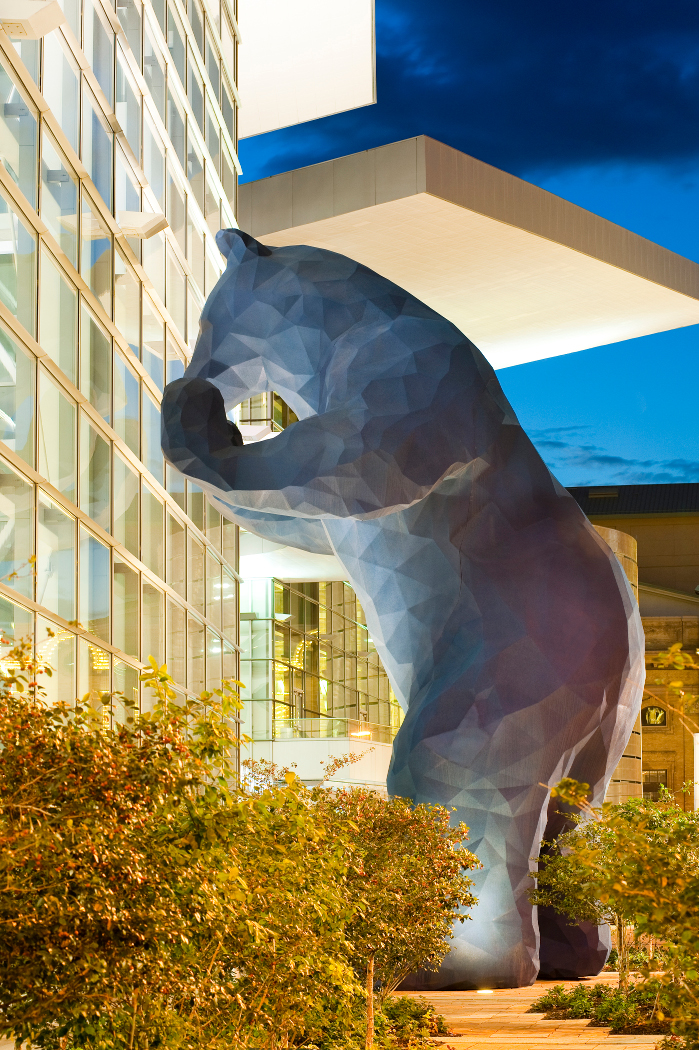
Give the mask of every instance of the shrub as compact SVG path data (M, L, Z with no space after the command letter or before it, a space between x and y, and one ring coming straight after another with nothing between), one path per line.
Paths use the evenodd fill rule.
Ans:
M610 1027L612 1034L664 1033L669 1031L669 1021L657 1017L662 1001L660 984L649 981L632 985L627 989L598 984L591 986L579 984L568 990L562 985L557 985L550 989L530 1006L530 1012L545 1012L548 1018L590 1018L594 1024Z

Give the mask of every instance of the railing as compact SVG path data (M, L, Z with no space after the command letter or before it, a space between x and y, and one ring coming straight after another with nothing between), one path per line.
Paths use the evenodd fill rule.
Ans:
M275 720L272 724L271 739L281 740L302 739L326 739L330 738L353 739L364 742L392 743L397 731L394 727L373 724L359 720L339 718L296 718ZM270 739L270 731L263 732L257 731L253 732L253 739Z

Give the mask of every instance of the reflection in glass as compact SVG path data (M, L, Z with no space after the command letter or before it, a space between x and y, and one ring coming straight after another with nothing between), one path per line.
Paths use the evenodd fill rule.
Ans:
M142 245L143 267L147 275L152 282L157 294L164 303L165 299L165 238L163 234L159 233L144 241Z
M120 0L117 4L117 16L123 29L127 41L139 65L141 56L141 38L142 6L139 0Z
M206 112L206 144L212 159L215 171L218 173L220 166L220 131L217 119L214 116L210 106L207 101Z
M185 365L184 358L173 339L168 335L167 342L166 382L169 383L183 377Z
M0 154L4 166L13 180L19 187L33 207L36 208L37 178L37 121L34 107L26 102L3 67L0 65Z
M237 640L238 622L237 582L233 576L224 569L222 575L222 629L225 635L234 642Z
M139 574L115 554L113 570L113 645L122 651L136 658L139 656L138 642L139 634Z
M206 616L221 630L222 604L221 563L207 552L206 563Z
M111 108L113 108L114 41L114 33L99 9L99 5L90 0L84 0L83 24L84 28L83 49L93 72L108 101Z
M206 37L206 69L213 88L215 98L218 102L220 87L220 62L218 52L208 31Z
M140 294L141 286L129 266L118 251L115 254L115 323L118 330L128 343L135 356L139 357L140 333Z
M37 560L36 567L37 601L67 621L75 620L75 520L39 490L38 505Z
M27 560L33 555L33 509L34 487L16 474L10 467L0 460L0 576L6 584L27 597L33 598L33 571Z
M110 230L90 204L88 198L83 195L81 229L81 273L89 288L101 302L107 314L111 316L112 308L112 242Z
M215 546L217 550L221 551L221 515L211 503L207 501L205 509L205 533L210 542Z
M107 729L111 724L111 704L109 695L111 691L110 672L111 658L108 652L84 639L77 639L78 651L77 674L78 687L77 692L80 698L90 693L91 702L102 718L102 725Z
M219 635L207 628L206 637L207 650L206 659L206 689L212 690L220 687L222 675L222 641Z
M205 686L204 672L205 630L203 624L191 615L188 619L188 687L195 692L201 692Z
M143 162L144 172L161 210L165 212L165 152L158 135L146 114L144 118L144 134L143 138L144 158Z
M36 236L20 219L8 202L0 195L0 300L34 337L36 330L36 266L37 262L36 247Z
M156 310L148 296L144 293L142 303L142 336L143 340L141 357L143 365L160 390L162 391L164 378L165 327L159 314Z
M62 273L46 250L42 248L41 255L41 275L39 313L40 317L39 340L42 347L72 383L76 383L77 343L77 311L78 299L76 290L64 280Z
M79 70L60 33L51 32L43 38L44 93L50 94L52 111L70 144L77 153L79 145L79 87L80 81Z
M42 182L41 197L41 217L73 265L77 267L78 180L44 127L42 134L42 148L41 171Z
M177 71L183 86L185 85L185 36L181 22L171 6L168 3L167 16L167 40L168 46L175 68Z
M161 119L165 122L165 73L159 53L153 43L146 23L144 30L144 47L143 70L144 77Z
M224 81L221 97L221 107L224 123L233 141L235 142L235 121L236 109L233 103L229 92Z
M123 212L141 212L141 190L134 176L130 165L121 146L117 143L115 158L115 214L118 222L123 223ZM138 260L141 261L141 240L136 237L126 237L127 242Z
M185 322L186 294L186 281L184 273L178 263L169 245L168 244L167 255L167 296L166 305L183 339L186 333Z
M0 439L29 465L34 467L34 410L35 388L35 359L22 348L0 327Z
M109 211L112 211L112 166L113 134L102 118L96 102L85 86L83 92L82 159L93 182Z
M116 91L116 103L115 112L123 131L136 159L140 164L141 120L142 96L131 79L126 69L126 64L120 50L117 50Z
M182 474L177 470L168 464L166 464L166 490L172 497L179 507L186 513L186 483Z
M189 538L187 563L188 573L188 601L197 611L204 615L204 547L190 533Z
M164 543L163 539L164 511L163 505L151 491L145 482L142 486L141 509L141 559L158 577L164 578Z
M71 502L76 503L76 405L66 397L46 371L42 368L40 374L38 434L39 452L38 471L45 478Z
M110 477L111 473L110 454L110 443L97 432L85 414L81 412L80 422L80 508L94 521L106 531L110 531Z
M119 455L115 453L113 467L113 498L114 516L113 534L116 541L121 544L136 557L139 558L139 478L130 468Z
M188 258L191 269L200 291L203 295L205 284L205 271L204 262L205 258L204 245L204 236L198 229L193 221L188 221L188 237L189 241L188 250ZM201 311L197 311L197 319L200 312Z
M81 624L85 629L106 641L110 641L109 622L110 592L110 549L81 526L80 530L79 613L78 617Z
M166 658L169 672L178 683L186 685L186 649L185 626L186 617L185 612L180 606L168 600L167 605L167 639Z
M37 615L36 626L36 641L37 651L53 669L52 677L46 676L42 683L46 691L46 701L50 706L60 702L73 703L76 697L75 666L76 637L73 633Z
M23 638L33 638L33 614L29 611L0 596L0 630L10 641L15 642Z
M205 213L206 221L212 234L215 235L220 228L220 201L218 193L207 177L206 182Z
M182 598L186 599L186 529L174 516L167 513L167 560L166 581Z
M236 209L236 180L234 166L227 149L222 146L221 159L221 178L225 196L235 213Z
M204 203L205 199L204 184L204 164L202 155L190 136L188 147L187 162L187 176L195 198L203 214L204 211Z
M142 630L142 645L143 663L147 662L149 656L154 656L160 665L165 662L164 634L164 596L162 592L144 579L143 583Z
M126 663L121 660L113 659L113 686L114 690L122 693L127 701L132 704L136 711L139 709L139 673L137 669Z
M200 3L196 0L190 0L188 7L188 11L191 25L198 48L203 57L204 49L204 18Z
M80 379L80 391L97 410L108 424L111 420L111 339L82 302L81 307Z
M186 161L185 153L186 149L186 122L185 117L174 97L168 89L167 100L167 129L175 152L183 168Z
M161 430L160 409L147 393L144 386L142 393L142 445L141 460L145 466L161 485L163 484L163 460L160 434Z
M203 135L205 130L204 119L204 90L203 83L196 70L196 65L190 50L188 65L188 96L193 113L200 130Z
M168 170L168 212L167 216L171 230L177 241L184 255L186 252L185 197L185 195L170 170Z
M119 353L114 353L114 429L135 455L139 457L140 447L140 385L139 380Z

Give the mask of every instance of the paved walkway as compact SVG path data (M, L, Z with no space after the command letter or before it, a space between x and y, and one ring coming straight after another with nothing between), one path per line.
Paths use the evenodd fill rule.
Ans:
M609 1029L590 1026L590 1020L544 1020L544 1013L527 1013L530 1004L552 985L563 983L572 988L571 982L539 981L532 987L484 992L433 992L424 995L445 1018L454 1036L438 1037L440 1043L458 1050L572 1050L577 1047L587 1050L634 1050L638 1048L653 1049L662 1037L657 1035L639 1036L610 1035ZM606 973L588 982L617 984L617 975Z

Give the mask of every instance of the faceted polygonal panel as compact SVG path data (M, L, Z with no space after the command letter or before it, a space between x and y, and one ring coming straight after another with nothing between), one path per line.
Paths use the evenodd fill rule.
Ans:
M536 912L528 902L529 878L541 839L559 833L566 821L550 801L549 788L565 775L589 782L599 803L638 715L643 678L643 636L637 607L620 565L569 495L550 473L516 419L489 364L474 345L448 321L378 274L338 254L305 246L269 248L237 230L217 235L228 265L204 308L200 338L185 377L167 386L163 400L163 450L168 460L208 492L225 514L259 536L339 559L365 610L367 626L407 716L396 738L388 785L393 794L449 806L471 829L471 845L484 865L476 875L478 904L470 921L456 925L451 950L438 974L418 975L413 984L434 988L523 985L538 974L540 942ZM225 414L244 399L267 390L277 390L300 419L270 440L240 447ZM598 930L568 934L546 937L553 971L588 972L604 954Z

